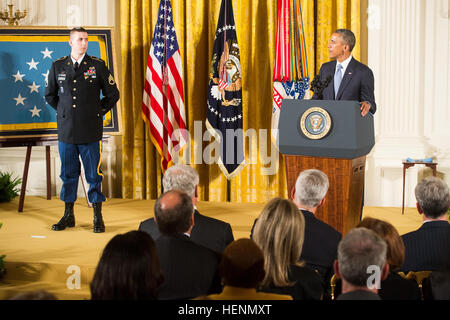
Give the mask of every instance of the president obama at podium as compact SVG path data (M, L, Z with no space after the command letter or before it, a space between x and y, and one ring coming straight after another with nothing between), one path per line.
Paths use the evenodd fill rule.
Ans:
M341 100L356 101L360 102L361 115L364 117L370 112L374 114L376 110L376 106L374 94L374 77L370 68L356 60L351 53L356 43L356 37L352 31L345 29L338 29L332 35L328 44L329 57L334 60L322 65L318 75L315 80L316 86L312 99L317 100ZM315 87L312 82L311 87Z

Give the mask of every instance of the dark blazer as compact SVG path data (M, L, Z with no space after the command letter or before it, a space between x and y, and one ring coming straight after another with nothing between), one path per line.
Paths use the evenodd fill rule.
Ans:
M305 218L305 234L300 261L304 261L309 268L318 271L324 282L325 287L329 285L329 280L334 272L333 266L334 261L337 257L337 248L342 236L339 232L329 225L315 217L314 214L308 211L302 210L302 212ZM250 238L253 238L253 232L257 219L256 219L252 227Z
M221 254L224 250L234 239L230 224L223 221L202 215L195 209L194 218L194 226L191 235L191 240L196 243L204 246ZM147 232L155 241L160 237L160 233L154 218L150 218L140 223L139 230Z
M101 141L103 133L103 115L107 113L116 103L119 99L119 92L115 80L106 66L104 61L95 57L91 57L86 54L77 71L75 71L71 58L67 56L54 61L48 75L48 83L45 92L45 98L48 104L56 110L57 114L58 141L73 144L82 144ZM102 92L103 98L99 99Z
M424 279L422 283L423 287L423 294L424 300L450 300L450 268L449 270L435 271L432 272L429 277Z
M324 288L320 276L314 271L306 267L300 267L295 265L291 265L289 271L289 281L295 281L295 284L293 286L285 287L276 287L273 285L265 286L259 290L263 292L280 294L289 295L295 300L321 300L324 292Z
M315 270L317 270L324 280L327 286L329 284L329 280L334 272L333 266L334 261L337 257L337 248L342 236L337 230L314 216L314 214L305 210L301 210L305 218L305 233L304 242L300 259L306 262L306 265Z
M354 291L348 292L344 294L339 295L336 300L381 300L381 298L376 294L372 292L361 290L357 291Z
M378 292L379 297L383 300L420 300L421 298L420 290L415 280L409 280L405 279L395 272L390 272L385 280L382 280L380 284L380 288ZM341 279L337 279L336 283L335 292L335 296L338 297L341 293L342 288L342 284Z
M403 235L402 237L405 247L405 259L401 271L406 273L410 271L432 271L444 269L450 267L450 224L446 221L432 221L424 223L418 230Z
M399 274L394 272L390 272L386 279L381 281L380 286L380 290L378 290L378 294L382 300L420 300L421 296L419 288L415 280L409 280L402 278Z
M336 61L331 61L323 64L320 69L319 74L319 78L322 83L331 78L326 88L320 93L314 93L312 99L317 100L346 100L362 102L367 101L370 103L371 107L370 111L373 115L376 111L376 106L374 92L374 78L373 73L369 67L352 58L349 63L335 99L334 84L334 78L336 66Z
M188 236L181 234L172 236L162 235L155 241L162 272L164 277L164 281L159 290L158 295L158 299L163 300L187 299L210 294L222 292L221 282L218 270L220 255L212 250L197 244L191 241Z

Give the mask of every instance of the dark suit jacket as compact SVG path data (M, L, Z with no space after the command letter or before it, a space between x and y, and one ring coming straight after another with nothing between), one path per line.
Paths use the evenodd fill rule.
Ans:
M377 294L370 292L361 290L359 291L354 291L339 295L339 297L335 300L381 300L381 299Z
M329 280L334 272L333 267L334 260L337 258L337 248L342 236L339 232L329 225L314 216L314 214L308 211L302 210L305 218L305 235L304 242L300 259L306 262L307 266L318 271L324 280L326 285L329 285Z
M164 277L164 281L159 290L158 295L158 300L164 300L187 299L210 294L222 292L218 270L220 256L219 254L190 240L185 234L169 236L163 234L155 241L162 272Z
M450 224L446 221L433 221L424 223L418 230L406 234L402 236L405 247L405 259L401 271L406 273L410 271L432 271L444 269L450 267Z
M339 232L329 225L315 217L312 212L301 210L305 218L305 234L300 261L305 261L306 265L312 269L318 271L323 280L326 287L329 285L329 280L334 272L333 267L334 260L337 258L337 248L342 236ZM256 219L252 228L250 238L252 238Z
M360 102L367 101L370 103L371 107L370 111L373 115L376 111L376 106L374 94L374 78L373 73L370 68L356 60L355 58L352 58L347 68L343 78L337 95L335 99L334 84L334 77L336 66L336 61L331 61L323 64L320 69L319 76L321 82L325 82L327 78L331 77L331 80L322 93L314 93L312 99L317 100L347 100Z
M260 289L260 291L264 292L288 295L292 296L294 300L321 300L323 295L324 291L323 285L320 276L316 272L306 267L300 267L295 265L291 265L289 271L289 280L295 282L294 286L283 287L276 287L273 285L266 286Z
M194 218L194 226L191 235L191 240L196 243L204 246L221 254L224 250L234 239L230 224L223 221L202 215L195 209ZM139 231L145 231L155 240L159 239L160 233L154 218L150 218L142 222L139 227Z
M421 298L420 290L415 280L409 280L405 279L395 272L390 272L385 280L382 280L380 284L380 289L378 290L378 294L381 300L420 300ZM335 296L338 297L341 293L342 288L342 284L341 279L337 279L336 283L335 292Z

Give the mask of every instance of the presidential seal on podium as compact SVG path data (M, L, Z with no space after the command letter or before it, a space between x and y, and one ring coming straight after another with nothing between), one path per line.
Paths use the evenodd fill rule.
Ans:
M320 107L312 107L305 111L301 117L300 126L302 133L308 138L314 140L318 140L324 138L330 131L332 125L332 121L330 116L328 112L324 109Z

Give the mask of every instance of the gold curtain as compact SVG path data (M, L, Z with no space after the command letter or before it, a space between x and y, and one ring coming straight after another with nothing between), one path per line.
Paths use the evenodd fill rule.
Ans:
M280 155L277 170L273 171L273 161L265 164L271 154L278 155L277 150L270 145L270 135L272 100L272 82L276 36L277 0L232 0L238 38L243 86L243 132L254 133L245 139L247 165L230 183L230 200L236 202L264 202L275 196L286 197L288 193L283 159ZM141 108L144 79L149 49L157 17L159 0L120 0L121 64L121 97L123 132L122 190L124 198L141 199L154 199L159 195L161 184L160 158L150 139L148 125L143 121ZM227 201L227 181L216 164L209 165L204 163L201 154L212 142L206 141L198 143L194 141L195 135L202 137L205 130L207 91L210 64L221 0L172 0L173 17L183 65L183 78L188 129L191 135L190 152L183 153L200 174L200 199L208 201ZM301 0L310 78L317 74L322 63L328 61L327 44L332 31L338 28L349 28L355 33L358 41L353 53L358 60L360 55L359 37L360 33L360 0ZM262 129L266 129L268 144L263 143Z

